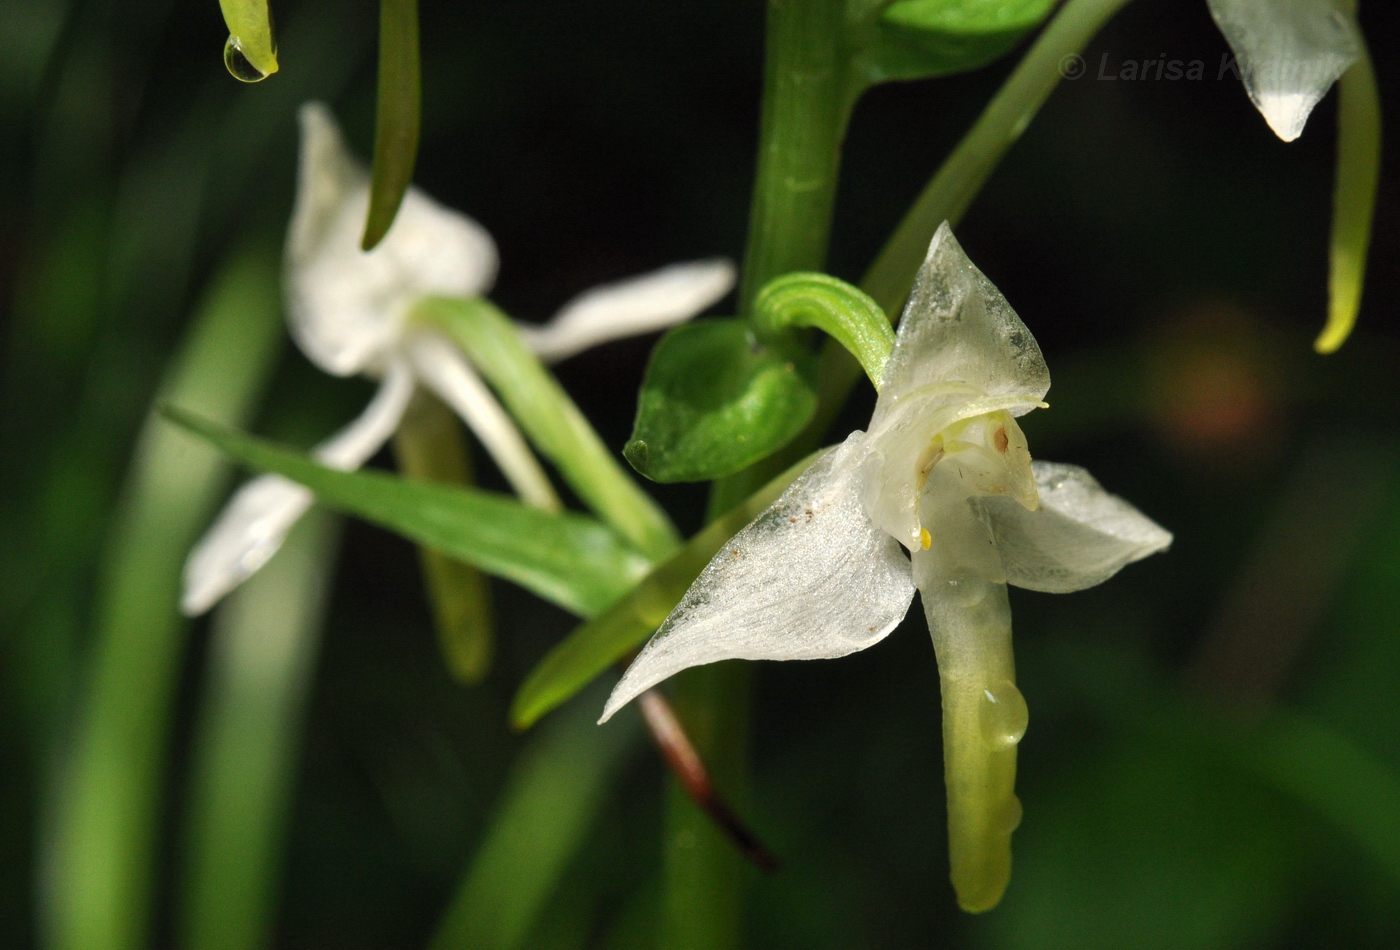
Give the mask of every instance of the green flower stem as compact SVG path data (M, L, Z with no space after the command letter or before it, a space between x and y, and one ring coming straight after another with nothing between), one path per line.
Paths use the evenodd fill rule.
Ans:
M782 276L768 283L758 295L754 307L755 320L760 327L775 331L791 327L813 327L823 330L860 362L872 384L878 388L885 364L893 348L895 338L890 320L875 301L857 288L824 274L799 272Z
M180 946L191 950L257 950L272 943L283 829L288 809L303 710L320 638L340 519L318 507L301 520L271 561L221 606L214 620L205 700L192 747L196 755L189 821L188 864Z
M821 270L825 262L836 191L841 146L852 100L847 89L842 34L844 0L769 0L764 94L757 170L739 301L741 313L747 313L758 291L770 280L788 272Z
M424 581L433 612L445 663L451 675L470 684L482 680L489 669L493 648L493 623L489 584L480 570L425 546L418 547ZM421 389L416 393L394 437L393 448L400 471L409 478L460 485L472 485L471 461L458 418L438 399Z
M853 100L847 89L843 29L844 0L769 0L764 94L758 163L739 302L741 313L748 313L759 290L774 278L793 271L817 271L824 266L835 199L841 143ZM669 789L665 863L666 883L662 929L662 950L725 950L739 946L743 877L740 857L672 778ZM747 745L748 677L720 665L689 670L677 679L676 711L722 791L737 803L742 803ZM710 501L711 520L732 509L764 481L741 474L714 483Z
M861 285L889 315L900 312L936 229L945 220L956 225L1005 153L1019 138L1062 77L1062 68L1083 50L1092 37L1129 0L1068 0L1048 25L974 125L924 189L868 271Z
M62 774L56 784L45 863L48 870L44 909L47 946L55 950L136 950L147 945L154 857L160 840L158 816L170 704L187 626L177 611L181 567L189 548L210 516L229 467L213 448L151 416L141 434L102 571L85 684ZM161 397L192 406L212 417L240 425L250 413L276 360L283 335L275 253L261 247L233 258L213 286L160 389Z
M1342 76L1339 85L1339 127L1330 252L1329 309L1326 327L1315 343L1317 353L1334 353L1350 335L1359 311L1380 175L1382 136L1380 102L1374 71L1368 52L1363 48L1361 58Z
M558 382L521 340L510 320L488 301L481 298L466 300L435 298L420 304L415 318L447 335L468 357L475 368L488 380L518 423L543 455L555 464L580 498L604 520L648 557L657 561L675 552L681 540L665 513L623 468Z

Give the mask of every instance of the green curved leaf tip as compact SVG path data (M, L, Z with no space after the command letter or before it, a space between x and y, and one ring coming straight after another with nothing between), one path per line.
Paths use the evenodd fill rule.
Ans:
M713 480L736 472L776 451L798 434L816 409L816 395L800 363L804 356L799 350L782 351L759 342L750 323L735 319L717 319L681 326L664 336L653 353L639 396L636 422L624 455L637 471L656 482L687 482Z
M362 245L365 251L373 249L388 232L413 178L421 126L421 94L418 15L417 0L381 0L376 126L370 201Z
M858 288L825 274L797 272L773 279L759 293L754 302L755 320L777 332L789 327L812 327L822 330L838 342L859 361L874 386L879 387L885 364L894 348L895 336L890 320L878 303Z
M593 616L622 597L649 570L650 562L595 519L572 513L552 513L529 507L511 497L489 492L396 477L375 471L347 472L325 467L305 456L238 433L167 404L162 410L165 416L246 465L283 476L310 488L324 504L357 516L497 576L510 580L551 602L581 616Z
M220 0L221 11L229 31L229 38L225 48L225 62L231 74L245 82L259 81L278 71L277 47L268 0Z
M1364 52L1360 60L1345 73L1339 83L1339 132L1331 241L1330 246L1329 311L1326 325L1315 343L1316 351L1325 355L1336 351L1350 335L1359 311L1380 175L1382 128L1379 95L1369 55Z

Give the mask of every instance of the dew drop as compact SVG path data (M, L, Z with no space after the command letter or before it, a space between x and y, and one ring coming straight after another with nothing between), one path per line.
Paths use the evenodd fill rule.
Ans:
M998 823L1001 830L1008 834L1015 831L1020 825L1023 817L1023 808L1018 796L1012 794L1002 808L998 816Z
M984 741L992 748L1006 748L1014 745L1022 739L1028 724L1028 710L1023 696L1014 684L1006 679L983 690L980 712L980 722Z
M224 62L230 74L240 81L247 83L259 82L267 78L267 74L258 69L247 59L242 50L241 41L236 37L230 34L224 49Z

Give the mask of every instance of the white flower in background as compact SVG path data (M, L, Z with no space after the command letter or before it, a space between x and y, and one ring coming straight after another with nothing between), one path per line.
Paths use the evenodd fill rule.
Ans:
M1208 0L1211 13L1235 54L1249 96L1276 134L1284 141L1292 141L1300 135L1313 108L1339 78L1361 55L1363 43L1351 0Z
M1026 708L1015 684L1006 585L1064 593L1099 584L1127 564L1168 547L1172 536L1075 466L1031 461L1017 417L1042 404L1050 380L1037 343L1000 293L969 261L945 223L935 237L903 316L868 432L857 432L818 459L768 510L740 532L711 561L620 681L603 712L604 721L637 695L683 669L727 659L809 659L838 657L873 646L902 621L916 587L921 591L941 677L953 880L964 908L983 911L998 902L1010 873L1009 838L1021 815L1014 792L1015 748L1026 726Z
M464 418L526 503L550 509L561 507L550 483L516 426L457 348L435 331L408 326L408 315L418 301L427 296L473 297L488 292L499 262L493 239L480 225L410 187L388 234L373 251L363 252L359 243L369 199L369 174L348 154L328 108L313 102L300 110L301 152L297 195L285 253L285 291L291 334L308 358L326 372L341 376L364 373L380 380L379 389L362 415L312 452L323 464L350 471L361 466L392 437L418 383L432 390ZM518 325L528 345L548 363L563 360L601 342L665 328L691 318L726 295L734 283L734 268L727 260L683 263L583 293L542 326ZM182 609L190 615L202 613L259 569L279 548L286 534L314 501L309 489L270 474L249 481L234 496L186 561Z

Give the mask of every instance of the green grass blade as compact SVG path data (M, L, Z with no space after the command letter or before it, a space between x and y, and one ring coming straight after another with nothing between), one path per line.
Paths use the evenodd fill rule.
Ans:
M1350 334L1359 312L1379 183L1382 142L1382 120L1375 74L1368 54L1364 50L1360 59L1343 75L1339 83L1339 130L1330 250L1329 309L1326 326L1314 344L1317 352L1327 354L1336 351Z
M649 569L649 562L598 521L577 514L544 512L500 494L405 479L373 471L346 472L324 467L304 455L241 434L173 407L165 408L170 419L202 437L228 455L253 468L278 474L309 487L328 506L353 514L490 573L512 581L559 606L583 616L591 616L614 603Z
M589 507L646 555L658 560L674 551L680 540L665 513L624 469L557 381L522 341L510 320L489 302L479 298L467 301L439 298L425 302L418 310L418 318L444 332L467 354L474 366L488 381L540 452L554 463L577 494Z
M1109 18L1125 5L1128 0L1067 0L978 119L918 197L865 276L861 286L889 315L899 314L937 227L946 220L955 226L1004 155L1017 140L1061 79L1066 63L1072 62Z
M518 760L484 838L434 939L429 950L516 950L524 945L568 863L584 841L612 777L618 773L628 753L639 746L642 733L639 717L632 711L601 728L593 724L605 691L597 690L590 701L581 700L539 730Z
M366 251L373 249L388 232L412 180L420 137L421 107L418 0L381 0L376 126L376 133L372 166L371 194L362 247Z
M257 950L271 943L283 828L288 810L303 708L319 642L337 537L337 517L315 508L295 527L272 560L222 605L214 619L204 703L193 742L196 758L189 816L188 861L180 946L193 950Z
M522 684L515 697L510 715L516 728L525 728L570 698L601 673L640 646L674 608L696 577L725 542L769 506L811 461L809 457L788 469L730 512L711 523L601 615L580 626L546 655Z
M151 418L144 429L128 477L114 535L103 562L91 653L73 740L57 785L45 860L49 870L42 915L52 950L133 950L146 944L154 854L159 845L158 810L169 710L186 627L177 610L181 566L191 543L208 519L229 467L214 452L188 435ZM266 247L237 254L219 275L161 386L161 394L223 421L241 424L255 404L275 360L282 340L276 254Z

